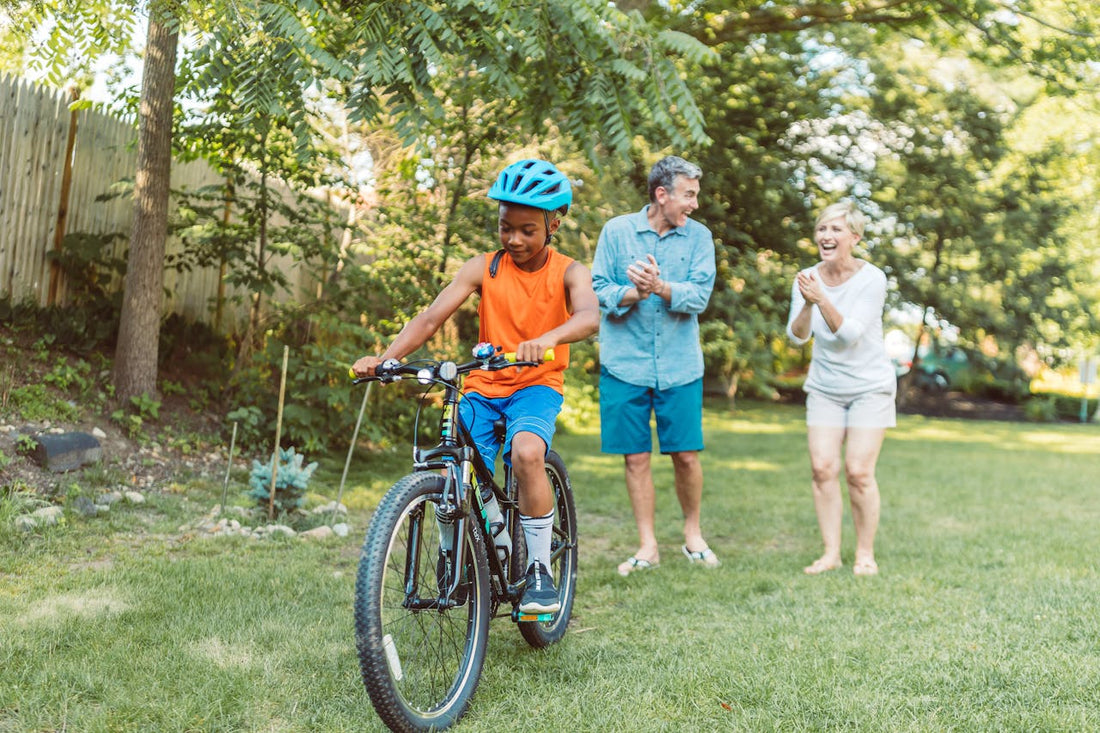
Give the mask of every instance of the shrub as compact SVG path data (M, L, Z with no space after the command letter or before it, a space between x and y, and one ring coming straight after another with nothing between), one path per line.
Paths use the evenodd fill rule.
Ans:
M1025 402L1024 407L1025 416L1029 421L1038 422L1055 422L1058 418L1055 400L1053 397L1049 396L1035 396Z
M63 421L75 419L78 414L76 407L67 400L59 399L56 394L41 383L34 383L12 389L8 397L9 407L26 421Z
M1025 406L1029 419L1032 419L1030 411L1034 411L1049 421L1063 420L1070 421L1080 421L1082 402L1081 396L1050 392L1034 395ZM1086 419L1090 419L1095 416L1098 408L1098 398L1087 398L1085 401ZM1042 407L1037 406L1031 407L1035 403L1041 403Z
M278 514L288 514L303 504L309 480L319 464L316 462L303 466L304 456L296 453L294 447L278 451L279 459L275 481L274 507ZM270 491L272 475L272 461L262 462L254 460L249 483L251 488L247 493L256 500L259 506L266 510L271 504Z

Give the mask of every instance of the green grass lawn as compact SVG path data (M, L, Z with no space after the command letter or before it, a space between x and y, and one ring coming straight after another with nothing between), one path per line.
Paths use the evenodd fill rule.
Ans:
M859 579L850 572L854 539L846 516L843 570L812 578L800 572L821 550L811 499L801 409L741 403L733 414L713 405L706 412L704 531L724 564L713 572L689 566L679 553L680 523L668 459L655 457L661 568L622 579L614 567L635 550L636 537L618 458L599 454L597 431L560 435L556 446L570 466L582 528L579 585L573 628L560 645L535 653L506 619L494 621L484 676L470 712L456 730L747 731L1100 730L1100 495L1100 433L1095 425L1001 424L904 416L887 438L879 468L883 510L877 552L881 575ZM67 525L28 535L0 528L0 731L372 731L381 729L357 675L351 606L358 547L370 508L406 464L401 456L356 460L345 495L354 528L353 537L316 544L295 540L198 539L178 530L217 503L221 486L194 482L93 520L70 515ZM343 455L327 461L315 477L327 500L335 497Z

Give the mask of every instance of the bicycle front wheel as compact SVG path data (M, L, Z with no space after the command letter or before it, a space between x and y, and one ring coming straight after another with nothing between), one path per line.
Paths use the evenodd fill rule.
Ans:
M489 620L489 581L483 538L468 531L464 536L466 561L457 585L450 594L452 572L444 569L437 511L444 487L444 477L433 473L418 473L404 477L389 490L380 503L369 526L360 557L355 594L354 610L357 648L362 678L376 712L393 731L441 730L454 724L465 712L478 684L485 657Z
M549 571L553 577L559 593L560 610L548 621L522 621L518 623L522 636L532 647L541 648L560 640L566 633L576 592L578 547L577 540L577 518L572 488L565 465L559 454L552 450L548 453L545 463L545 468L555 499L555 514Z

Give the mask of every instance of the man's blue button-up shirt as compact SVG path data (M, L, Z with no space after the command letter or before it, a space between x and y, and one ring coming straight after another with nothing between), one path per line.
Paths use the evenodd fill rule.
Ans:
M600 345L600 363L616 378L635 385L665 389L690 383L702 377L704 370L702 351L699 340L698 314L705 309L714 285L716 269L713 239L707 227L691 219L661 236L649 224L646 207L639 212L613 218L601 230L592 268L593 285L601 306ZM628 306L620 305L624 294L633 287L626 273L628 266L639 260L645 262L650 253L658 264L661 279L669 283L671 290L671 303L655 294Z

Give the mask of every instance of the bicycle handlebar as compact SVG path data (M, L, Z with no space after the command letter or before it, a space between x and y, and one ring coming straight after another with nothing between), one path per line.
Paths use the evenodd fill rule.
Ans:
M448 382L454 381L458 375L477 370L495 371L511 367L539 366L541 363L554 360L554 349L547 349L543 356L543 362L528 361L515 361L516 352L495 352L491 355L461 364L448 360L418 360L407 363L392 359L388 359L375 367L375 375L362 377L356 374L353 367L349 367L348 375L356 385L365 381L378 381L386 383L400 380L404 375L411 375L431 381L438 378ZM452 364L455 370L453 375L444 373L446 364Z

